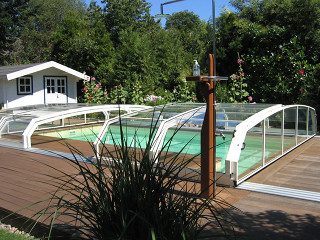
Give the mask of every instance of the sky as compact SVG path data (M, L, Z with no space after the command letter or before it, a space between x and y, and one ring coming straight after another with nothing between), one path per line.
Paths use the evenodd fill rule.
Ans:
M234 11L234 8L230 7L229 0L184 0L184 1L167 4L163 6L163 14L171 14L176 12L188 10L190 12L192 12L199 16L201 20L207 21L211 18L212 20L212 2L215 1L215 12L216 18L219 17L220 13L223 12L223 8L226 7L231 11ZM151 15L155 15L161 13L160 7L161 3L170 2L173 0L147 0L151 5ZM91 0L86 0L88 6ZM97 3L100 3L100 0L96 0Z

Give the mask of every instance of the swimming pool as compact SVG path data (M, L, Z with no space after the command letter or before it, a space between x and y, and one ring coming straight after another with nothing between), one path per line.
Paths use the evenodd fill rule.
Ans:
M201 136L200 129L191 131L182 128L178 131L174 128L170 128L167 133L165 139L164 144L168 142L172 138L169 146L164 147L164 151L167 151L177 153L181 151L181 154L200 155L201 151ZM96 138L102 126L91 126L89 127L82 127L42 133L40 134L45 136L93 142ZM257 159L257 154L261 154L260 148L257 146L258 140L256 136L248 136L246 140L246 145L248 146L241 156L239 164L239 174L244 174L249 169L257 165L261 161L261 157ZM131 147L145 148L148 140L149 139L150 129L145 127L133 127L123 126L123 133L127 142L127 145ZM225 173L225 161L233 135L230 133L225 133L225 139L219 136L216 137L216 156L220 164L217 170L222 173ZM100 141L106 144L112 144L121 145L121 137L119 125L111 125L109 130L102 140ZM197 162L193 167L200 169L200 158L198 158ZM278 146L278 143L274 142L273 147Z
M227 137L224 141L222 137L216 137L216 150L217 162L221 159L220 168L221 174L217 175L220 183L228 185L237 185L263 168L275 161L279 158L316 134L316 114L313 108L303 105L286 105L277 104L273 105L263 104L216 104L216 131L221 132ZM156 126L157 130L150 152L150 158L157 156L164 143L172 136L175 128L182 126L180 130L173 138L169 148L163 149L172 152L178 152L189 142L181 153L195 155L200 154L201 148L200 134L206 105L200 104L182 103L184 104L173 104L147 109L138 110L134 112L126 108L128 113L122 115L123 130L127 140L127 145L144 148L148 138L150 126ZM78 117L80 111L93 112L93 110L85 108L73 112L67 111L61 115L56 113L51 116L39 116L26 125L27 129L10 129L11 122L18 123L29 120L28 116L23 118L17 116L11 117L11 115L3 117L0 122L2 136L22 133L24 148L31 147L31 136L35 130L48 132L44 135L80 140L91 141L95 149L100 150L99 145L101 141L107 144L120 144L119 123L119 118L110 118L108 111L114 109L113 105L98 108L104 112L106 119L101 124L84 121L86 123L96 125L91 127L69 126L65 119L74 116ZM49 126L50 121L61 121L61 131L57 132L58 128L55 124L56 130ZM193 166L195 168L201 168L200 157L196 156ZM98 132L101 140L96 139ZM98 111L95 106L94 111Z

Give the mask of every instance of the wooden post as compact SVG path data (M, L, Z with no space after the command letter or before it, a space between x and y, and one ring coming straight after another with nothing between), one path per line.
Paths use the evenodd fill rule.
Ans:
M201 132L201 186L202 196L208 198L215 198L216 181L215 183L216 163L216 147L215 130L216 126L215 107L215 86L216 78L218 81L218 77L215 77L214 60L214 55L209 53L209 76L197 76L187 77L187 81L200 81L204 82L203 89L203 93L206 99L207 107Z
M216 151L215 144L216 146L215 135L215 80L209 78L204 84L203 89L203 93L206 99L207 104L207 108L201 132L201 186L202 196L208 198L213 198L215 194L215 190L216 186L215 181L216 163L215 159L216 155ZM211 53L209 56L209 76L214 76L214 57Z

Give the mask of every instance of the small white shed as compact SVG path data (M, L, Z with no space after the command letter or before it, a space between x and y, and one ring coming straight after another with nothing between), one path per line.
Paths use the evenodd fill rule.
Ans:
M82 73L65 66L51 60L50 62L0 67L0 103L4 109L36 104L69 103L77 103L77 82L82 79L88 79L89 77Z

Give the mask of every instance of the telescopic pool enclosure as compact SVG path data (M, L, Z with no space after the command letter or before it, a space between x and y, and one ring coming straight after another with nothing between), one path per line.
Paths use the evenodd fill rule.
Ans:
M154 107L134 105L111 105L59 104L30 106L0 111L0 137L8 142L13 141L19 141L24 148L31 148L32 144L31 140L32 135L40 135L48 137L59 137L80 140L92 141L98 153L102 143L106 146L120 144L120 122L128 143L133 147L144 148L150 132L150 128L154 127L155 133L152 138L152 145L150 152L150 158L158 158L160 151L166 151L172 154L179 153L185 156L198 156L201 154L201 130L206 108L206 104L194 103L173 103L167 105ZM263 168L267 166L315 135L317 130L316 113L314 108L303 105L259 104L243 104L217 103L216 108L216 166L218 183L228 185L237 185ZM195 157L194 162L187 167L199 173L201 168L200 157ZM170 143L166 145L169 139L173 139Z

